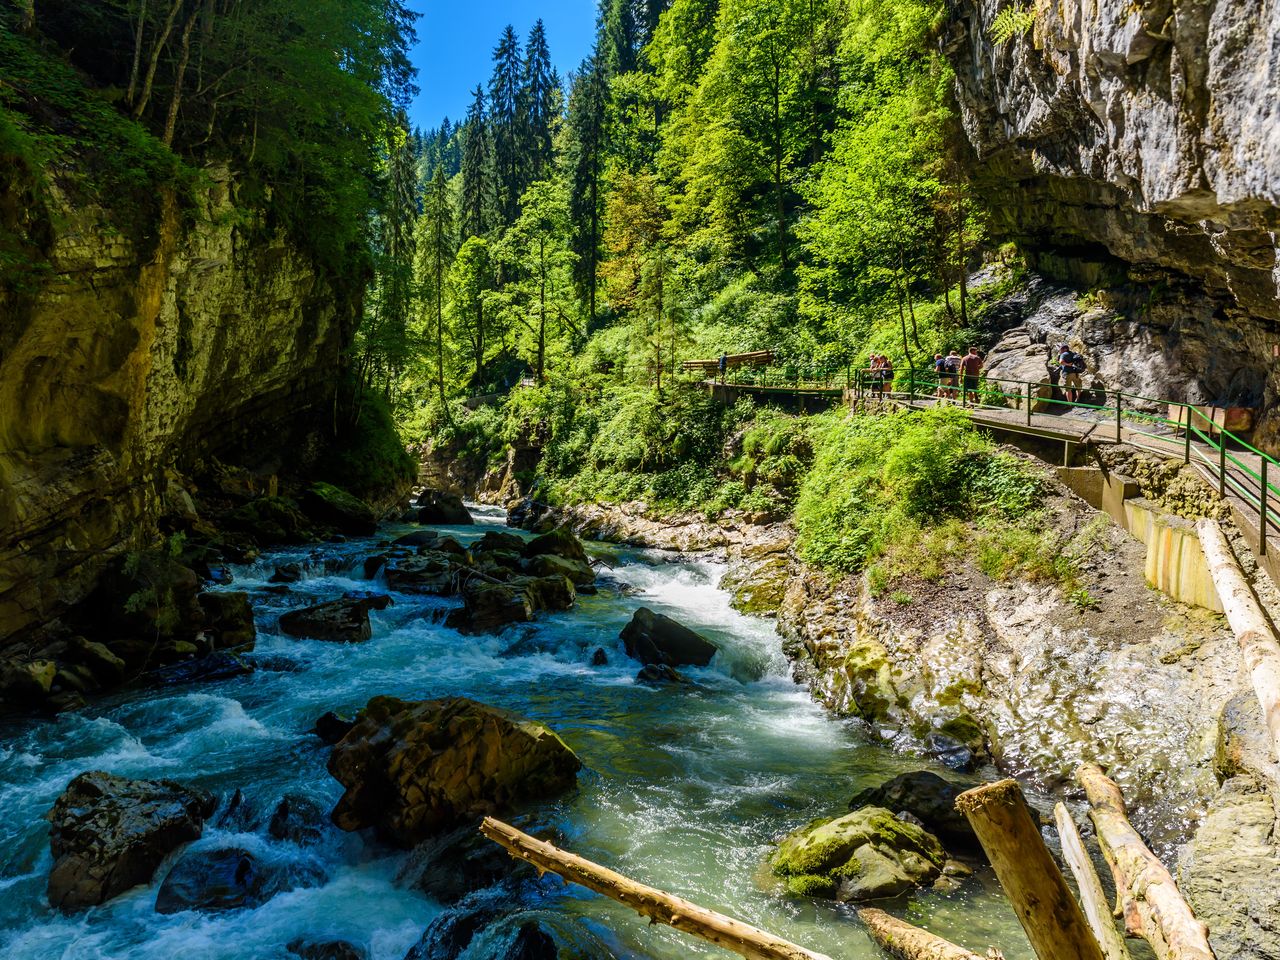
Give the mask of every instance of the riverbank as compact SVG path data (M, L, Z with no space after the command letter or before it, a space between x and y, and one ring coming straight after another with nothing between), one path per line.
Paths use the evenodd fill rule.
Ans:
M1049 527L1073 544L1079 570L1071 593L1054 582L994 579L972 563L963 563L936 580L914 577L874 591L864 575L838 577L806 566L792 552L794 533L785 522L757 526L741 513L713 521L695 513L664 518L640 503L545 510L522 502L512 520L539 530L564 522L586 537L716 557L726 563L725 584L739 609L773 616L795 679L834 714L860 719L874 736L904 752L927 752L960 766L989 761L1005 773L1078 803L1072 772L1081 761L1096 761L1111 771L1131 801L1134 822L1172 869L1200 917L1209 924L1219 959L1259 960L1280 955L1280 911L1272 893L1280 882L1280 852L1273 838L1280 782L1264 736L1260 710L1241 666L1239 648L1222 617L1171 600L1146 586L1143 546L1074 495L1047 470ZM1259 595L1275 609L1276 591L1264 572L1246 561Z

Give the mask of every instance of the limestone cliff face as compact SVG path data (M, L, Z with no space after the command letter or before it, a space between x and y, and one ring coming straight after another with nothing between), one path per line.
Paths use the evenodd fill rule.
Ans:
M1096 0L1034 0L1035 28L1001 45L992 41L988 28L1006 0L957 0L945 48L956 69L956 90L963 126L977 158L977 182L993 212L993 230L1020 241L1038 266L1093 286L1108 275L1155 286L1161 299L1184 299L1198 338L1207 324L1230 355L1199 392L1209 396L1227 390L1233 377L1243 376L1255 402L1272 405L1280 384L1270 352L1280 323L1276 231L1280 209L1280 6L1239 0L1143 0L1134 4ZM1178 349L1177 328L1158 350Z
M284 456L330 408L342 348L354 324L356 301L318 273L313 262L278 232L253 220L234 199L235 183L225 172L214 170L193 211L164 201L157 221L129 237L114 229L109 211L77 202L53 185L41 205L5 204L23 212L5 225L23 230L48 261L49 269L23 288L0 293L0 645L80 598L110 555L149 538L161 512L182 512L184 495L172 469L199 456L256 448L265 458Z

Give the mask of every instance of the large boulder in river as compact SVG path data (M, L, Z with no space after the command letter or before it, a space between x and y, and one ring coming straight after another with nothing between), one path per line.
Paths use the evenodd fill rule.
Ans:
M698 633L670 618L641 606L620 633L628 655L644 664L664 664L670 666L706 666L718 651L716 646Z
M301 506L308 516L337 530L342 533L357 536L369 536L377 531L377 517L373 509L362 500L332 484L318 482L313 484L301 495Z
M582 542L563 525L529 541L523 545L523 555L528 558L551 555L586 563L588 559Z
M449 553L437 551L428 551L416 556L399 558L388 563L383 573L390 588L402 592L446 596L452 595L455 591L460 562L458 557Z
M589 585L595 581L595 571L588 561L568 558L553 554L543 554L524 559L521 563L521 568L532 575L541 577L552 576L565 576L577 586Z
M213 850L194 850L184 853L164 879L157 894L155 909L159 914L171 914L191 910L208 913L255 907L265 902L278 893L299 887L312 887L322 885L328 877L314 862L266 863L240 847Z
M428 524L451 525L469 525L474 522L472 517L461 498L455 495L435 490L427 489L421 492L415 502L419 509L418 522Z
M383 596L376 596L356 599L340 599L285 613L280 617L280 629L289 636L339 642L363 642L371 637L371 626L368 614L370 609L384 609L390 599Z
M964 789L929 771L917 771L899 775L879 786L862 790L850 800L849 810L856 810L869 806L884 807L896 813L905 811L918 819L929 830L946 842L971 847L978 847L977 837L965 816L955 806L955 799Z
M360 713L352 730L332 749L328 771L347 789L330 816L336 826L349 831L373 826L385 838L408 847L479 816L505 812L524 802L551 797L572 788L581 765L572 751L545 725L463 697L414 702L375 696Z
M896 896L940 877L947 856L937 838L914 824L898 819L884 808L870 806L839 818L814 821L784 838L769 860L774 873L785 879L789 890L797 895L833 898L846 903Z
M88 772L75 777L47 815L51 823L50 842L54 862L48 882L48 898L51 905L65 911L99 905L138 884L149 882L157 867L174 849L201 836L204 822L212 813L216 803L211 795L168 781L131 780L103 772Z
M445 625L469 634L497 632L511 624L532 621L537 613L544 611L558 611L570 609L574 605L576 594L573 583L565 576L531 577L521 576L504 583L477 579L467 583L463 589L464 608L450 612Z

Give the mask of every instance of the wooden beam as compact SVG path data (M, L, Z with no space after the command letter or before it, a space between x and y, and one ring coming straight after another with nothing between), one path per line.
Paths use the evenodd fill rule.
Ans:
M753 960L831 960L826 956L803 948L743 922L699 906L681 898L634 881L620 874L526 834L496 819L486 817L479 828L482 834L505 848L515 857L531 863L541 872L550 872L622 903L654 922L663 923Z
M1107 960L1131 960L1123 939L1117 928L1106 895L1079 833L1064 803L1058 802L1055 807L1054 812L1064 858L1076 881L1084 914Z
M1206 926L1198 920L1183 898L1168 870L1149 849L1129 822L1122 794L1117 785L1097 765L1087 763L1078 768L1077 776L1091 803L1091 814L1103 854L1111 868L1127 931L1147 940L1159 960L1214 960Z
M1008 779L966 791L956 798L956 807L963 812L973 828L1033 947L1040 960L1104 960L1102 951L1055 861L1045 845L1034 817L1016 780Z
M1196 522L1197 533L1226 617L1236 637L1272 738L1273 751L1280 759L1280 645L1265 614L1244 575L1217 521L1207 518Z
M947 940L892 916L879 909L863 908L856 911L874 941L897 960L987 960L986 956L974 953Z

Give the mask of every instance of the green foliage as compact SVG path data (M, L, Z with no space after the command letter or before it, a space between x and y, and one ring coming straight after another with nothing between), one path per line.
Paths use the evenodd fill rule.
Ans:
M371 502L406 488L415 477L416 463L406 451L384 397L375 393L358 391L346 401L351 415L341 421L338 434L315 467L315 475Z
M987 33L995 44L1004 45L1015 37L1023 35L1034 26L1036 18L1034 10L1019 2L1014 2L1000 10L993 20Z

